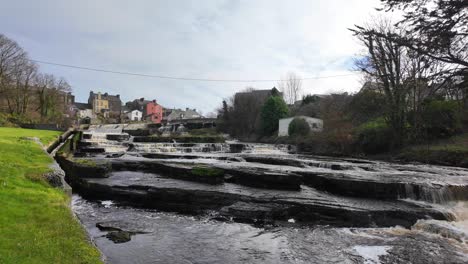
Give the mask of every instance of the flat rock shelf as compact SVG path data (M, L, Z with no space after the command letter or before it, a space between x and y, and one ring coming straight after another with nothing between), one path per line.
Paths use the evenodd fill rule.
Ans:
M290 152L295 149L288 146L229 142L209 143L187 142L169 142L163 139L155 139L150 142L134 142L134 137L115 127L92 127L81 137L68 154L57 154L57 160L66 173L67 180L79 196L78 200L94 213L78 211L90 232L106 238L97 244L112 256L120 255L110 243L130 244L137 240L141 247L148 249L157 234L156 229L175 228L167 220L160 226L148 222L155 213L164 219L178 214L178 219L195 218L182 221L180 228L190 226L204 231L203 223L210 223L211 232L223 232L223 226L245 230L235 235L229 231L229 239L245 242L245 237L253 228L266 237L262 243L285 243L280 249L263 248L255 238L248 239L246 250L253 250L260 258L248 257L240 253L224 259L212 251L213 258L228 263L254 263L261 260L272 263L324 263L322 258L314 258L308 252L319 252L320 245L311 242L310 237L319 232L323 237L314 239L326 243L330 237L343 237L347 242L329 246L349 253L327 253L330 259L352 263L362 261L372 263L431 263L421 249L435 243L450 253L447 259L454 263L466 263L468 251L466 246L468 213L468 170L460 168L414 164L397 164L368 160L301 155ZM411 253L406 250L412 239L420 239L413 244L421 251ZM135 218L141 218L144 226L134 225ZM280 233L283 240L279 242L274 233ZM210 237L205 243L218 243ZM295 228L302 234L294 238ZM177 257L191 258L180 252ZM273 250L278 250L286 255L277 255ZM302 250L301 243L311 248ZM414 258L405 260L405 254ZM141 255L142 263L148 260ZM365 236L375 237L366 241ZM315 261L307 262L307 256ZM200 263L215 263L207 260ZM179 237L178 231L171 230ZM430 242L435 234L437 238Z

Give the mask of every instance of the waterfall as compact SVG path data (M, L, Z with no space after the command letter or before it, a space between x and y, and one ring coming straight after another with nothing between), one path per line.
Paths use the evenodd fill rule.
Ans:
M468 243L468 202L462 201L457 202L453 202L449 204L449 212L453 218L453 221L450 222L437 220L418 220L416 224L412 226L412 230L426 232L436 234L444 237L453 239L463 243Z
M406 183L404 186L404 194L399 197L404 198L415 200L419 200L428 202L433 203L442 204L446 204L452 201L468 200L468 187L466 186L449 185L443 186L425 186L417 185Z

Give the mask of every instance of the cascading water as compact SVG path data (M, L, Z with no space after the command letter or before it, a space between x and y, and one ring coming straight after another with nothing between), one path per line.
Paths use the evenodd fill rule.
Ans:
M349 263L413 263L441 262L468 263L468 251L466 247L468 227L468 201L468 170L438 166L393 164L384 162L295 155L289 153L291 149L286 145L275 145L233 142L225 143L152 143L134 142L132 135L122 141L117 135L124 135L125 126L100 126L86 132L88 139L82 140L98 148L104 148L106 153L131 151L133 156L121 156L116 162L134 162L136 168L142 163L155 162L187 166L191 164L216 167L227 170L229 179L236 170L252 173L263 172L258 175L300 175L304 177L300 190L288 191L283 190L257 189L242 186L231 178L221 185L206 185L180 180L172 179L153 173L122 171L107 178L91 181L93 185L107 183L110 188L117 186L116 193L133 192L140 194L150 189L152 196L144 201L154 201L153 197L168 198L156 191L167 187L169 196L177 194L178 190L187 197L195 194L208 195L199 201L207 202L211 193L220 192L227 198L243 197L240 206L225 209L237 210L246 215L252 213L244 203L244 198L252 196L263 205L255 213L268 212L264 197L272 197L277 205L279 201L287 201L283 206L319 203L317 211L292 208L287 210L300 216L311 212L317 214L315 218L333 223L333 217L363 212L363 218L370 219L371 214L390 220L404 216L414 219L404 227L388 228L400 223L385 226L369 220L371 228L335 228L328 226L316 226L312 228L301 226L301 217L290 218L277 227L256 228L240 223L214 221L207 215L192 218L173 214L118 206L118 201L114 204L90 204L82 202L90 211L75 210L98 241L98 245L113 261L135 259L143 263L150 262L163 263L174 257L182 262L186 260L194 262L255 263L261 262L282 263L324 263L331 261ZM105 232L96 228L96 221L127 227L136 234L127 245L128 251L104 238ZM176 247L183 248L175 253L159 252L150 255L156 244L157 249ZM347 216L348 226L356 226L362 218ZM447 219L450 221L428 220L433 214L425 214L436 210L435 219ZM236 248L235 254L227 254L232 247ZM232 145L241 150L234 153ZM221 219L217 213L212 212L216 219ZM376 197L362 193L376 193ZM218 252L220 246L228 250ZM162 153L151 157L150 153ZM187 200L180 198L175 203ZM192 243L191 239L197 239L197 243ZM109 141L109 135L116 139ZM332 214L338 210L344 213Z

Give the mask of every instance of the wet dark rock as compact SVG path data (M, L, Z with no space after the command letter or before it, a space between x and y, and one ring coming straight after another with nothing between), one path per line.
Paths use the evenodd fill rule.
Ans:
M80 141L77 142L77 147L79 148L83 148L92 146L93 144L92 142Z
M228 161L235 162L244 162L245 160L244 158L240 157L226 157L227 162Z
M264 170L258 169L236 168L231 169L225 169L225 174L229 175L229 182L243 185L248 186L264 188L283 189L300 190L300 186L302 182L302 176L292 173L287 173L275 172Z
M126 154L123 152L119 152L121 153L114 153L106 155L106 158L118 158L123 156L124 155Z
M410 227L419 219L428 217L441 220L449 216L438 210L428 207L397 201L375 201L363 199L355 199L335 196L305 188L302 193L294 191L278 191L244 187L226 183L218 186L211 186L200 183L192 183L173 179L161 178L156 175L131 172L119 172L112 174L110 178L94 179L83 179L76 188L82 195L91 199L111 199L123 201L130 205L191 214L199 214L214 210L220 212L222 216L243 222L250 220L285 220L293 218L302 223L320 224L338 226L353 226L358 227L381 226L401 226Z
M130 136L129 134L107 134L106 137L107 140L118 141L125 141L129 140Z
M142 156L146 158L155 159L172 159L176 158L191 159L196 159L200 157L196 155L180 154L174 154L156 153L143 153Z
M403 182L398 180L394 174L386 176L394 180L385 180L385 175L375 179L360 177L351 174L325 173L321 173L305 171L296 172L303 176L303 181L305 185L336 194L357 197L377 199L398 199L407 198L436 203L441 203L456 200L468 200L468 186L460 185L449 185L441 186ZM404 179L407 176L403 174L399 176Z
M131 143L129 143L128 146L127 150L128 152L132 152L136 151L135 145Z
M117 244L119 243L123 243L127 242L131 240L132 233L124 231L111 231L105 235L105 237Z
M231 154L232 153L241 153L245 148L245 144L237 143L233 143L235 144L229 144Z
M130 130L124 129L123 132L128 134L132 136L148 136L150 135L150 131L147 129L138 129Z
M85 139L91 139L92 138L92 134L87 133L83 133L82 138Z
M66 179L71 181L72 185L74 181L83 178L100 178L107 177L111 170L111 164L105 161L92 159L73 158L69 158L65 156L57 155L56 159L60 166L66 173Z
M148 136L137 136L135 137L134 138L134 142L141 142L164 143L175 143L173 142L182 143L224 143L225 141L223 137L219 136L188 136L170 137Z
M304 163L301 161L296 159L286 158L277 157L259 156L250 155L248 156L243 156L244 160L248 162L255 162L264 164L279 165L283 165L297 167L305 167Z
M116 222L100 222L96 223L96 227L100 230L103 231L122 231L122 229L117 227L115 227ZM117 223L118 225L118 222Z
M85 153L104 153L105 151L105 149L104 148L94 147L82 147L81 149L80 147L80 152Z
M112 168L115 170L128 170L158 173L166 177L210 184L221 184L224 180L224 171L214 167L204 165L202 166L198 165L184 164L166 163L153 161L149 162L137 161L138 162L128 161L112 160Z

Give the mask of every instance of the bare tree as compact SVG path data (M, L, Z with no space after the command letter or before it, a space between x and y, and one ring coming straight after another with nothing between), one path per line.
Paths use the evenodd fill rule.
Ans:
M66 112L66 108L67 104L66 99L66 94L72 90L70 86L65 79L62 78L57 80L53 75L47 74L40 74L37 78L36 87L37 99L38 97L37 111L39 111L42 119L44 119L52 117L56 117L62 113Z
M278 82L278 86L279 90L283 93L283 96L286 102L286 103L291 105L293 104L300 98L302 89L302 78L293 72L289 72L282 80Z
M408 118L408 111L412 111L413 130L417 133L421 126L421 118L422 105L425 99L432 98L437 94L441 94L440 90L446 88L446 75L453 74L453 67L431 56L420 53L400 43L396 38L406 35L406 29L401 27L397 28L388 20L376 20L369 25L359 26L351 30L366 49L366 53L363 58L357 61L356 66L366 74L366 79L375 82L380 91L385 97L386 103L385 107L386 116L394 134L394 144L400 144L405 135ZM440 79L445 80L440 83Z
M367 50L367 54L363 59L358 61L356 65L359 69L375 80L381 88L387 102L388 109L387 118L394 134L395 145L400 144L404 134L406 117L406 107L408 91L403 83L407 76L409 65L405 48L392 40L390 36L403 33L396 30L389 21L380 20L372 24L363 27L359 26L352 30L357 38Z
M5 109L11 113L20 114L24 112L25 106L27 106L27 93L23 93L25 89L29 87L29 82L32 76L35 72L35 68L33 64L28 62L26 52L15 42L0 33L0 103L3 109ZM22 85L23 81L27 81L26 85Z
M397 23L397 26L406 26L405 34L401 35L393 36L394 40L400 44L420 54L423 54L440 61L466 68L468 67L468 1L464 0L452 0L448 1L434 0L381 0L384 6L381 10L390 11L398 10L402 11L403 18Z

